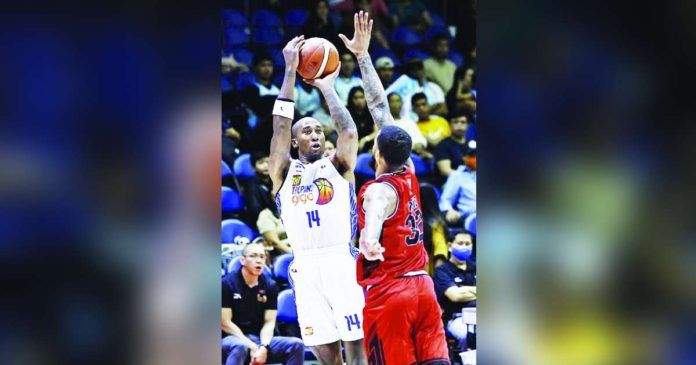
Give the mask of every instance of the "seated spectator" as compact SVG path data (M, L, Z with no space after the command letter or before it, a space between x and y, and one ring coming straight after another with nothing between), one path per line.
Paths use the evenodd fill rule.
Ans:
M320 108L321 102L320 94L318 90L310 85L299 81L295 87L295 108L301 115L301 117L312 115L313 112Z
M282 254L292 252L288 239L286 231L283 225L279 214L276 209L264 208L259 214L256 223L259 232L262 236L267 244L266 247L271 253L272 259Z
M348 95L347 109L356 125L359 137L364 137L372 133L374 129L374 122L367 106L364 90L360 85L351 89Z
M263 246L258 244L248 244L243 250L241 258L242 268L226 275L222 281L222 306L221 325L223 333L222 345L223 359L226 365L259 364L278 362L282 362L286 364L302 365L304 360L304 344L299 338L274 336L277 308L277 301L278 289L276 283L269 277L262 274L266 257Z
M450 225L459 225L463 226L465 218L472 213L476 213L476 141L471 140L467 144L467 149L463 157L464 164L459 166L456 170L449 175L443 189L440 201L440 207L441 211L446 212L445 219Z
M228 74L234 72L243 72L248 71L248 66L243 63L238 62L231 53L230 55L221 58L222 74Z
M435 290L440 304L443 310L443 318L446 323L446 331L458 340L462 351L467 350L468 327L462 320L462 309L466 307L476 307L477 294L476 281L476 263L471 259L474 245L472 237L467 231L455 235L449 245L449 250L451 254L450 260L436 268L434 280Z
M394 63L391 58L384 56L379 58L375 62L375 69L385 90L390 86L393 80L394 70Z
M424 244L430 260L426 270L431 277L435 269L447 260L448 250L446 232L446 225L439 208L438 199L433 186L427 183L421 183L421 201L424 223L425 221L424 232Z
M441 176L446 177L450 175L463 161L463 156L467 148L466 139L466 135L468 128L468 118L464 109L455 109L448 116L451 134L450 136L443 139L437 146L435 150L435 160L437 168Z
M335 88L338 95L346 106L348 102L348 95L353 88L358 86L363 87L361 78L353 75L353 73L356 67L356 62L355 57L351 52L347 51L340 55L341 64L339 74L335 81Z
M460 67L455 71L454 78L454 84L447 94L446 99L448 108L453 109L466 109L472 116L476 111L476 91L474 87L476 79L475 74L475 70L472 68L466 68ZM473 119L469 122L475 122Z
M436 83L425 80L424 68L422 60L414 58L407 62L405 70L406 73L398 78L385 90L387 94L397 91L404 101L404 106L400 115L407 116L412 112L411 98L414 94L423 93L426 95L430 108L429 113L445 116L447 113L447 107L445 103L445 96L441 88ZM415 115L410 115L411 119L415 119Z
M324 157L328 157L332 154L335 149L335 146L333 142L329 140L325 140L324 149Z
M450 48L448 35L444 34L433 37L432 52L432 56L424 61L425 78L434 82L440 86L444 93L446 93L451 89L453 82L455 72L457 68L454 62L448 59Z
M315 2L314 8L309 12L308 17L302 29L302 33L305 37L307 39L314 37L320 37L328 40L335 45L341 44L337 35L338 33L338 28L329 15L329 5L327 0L320 0Z
M272 83L273 72L274 70L271 56L265 52L257 52L253 59L253 72L255 76L254 83L246 88L242 92L242 99L249 109L259 118L271 115L272 107L280 90L277 86Z
M422 32L432 25L432 20L428 11L422 1L418 0L397 0L390 3L389 8L389 13L392 14L393 22L396 25L400 25L407 26L418 32Z
M433 155L426 149L427 145L427 141L416 124L416 122L405 117L401 117L399 113L402 107L402 100L398 93L390 93L387 97L388 99L390 111L396 125L405 130L411 138L412 142L412 152L417 154L422 157L430 159Z
M435 115L431 115L427 103L427 98L425 94L421 93L417 93L412 97L411 101L414 111L417 116L417 125L422 134L426 139L430 148L434 149L441 140L447 137L451 134L449 123L442 117Z

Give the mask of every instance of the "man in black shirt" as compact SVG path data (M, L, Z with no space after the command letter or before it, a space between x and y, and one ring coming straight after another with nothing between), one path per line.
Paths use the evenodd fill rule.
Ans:
M435 150L434 154L437 168L441 176L445 178L462 164L462 157L466 149L466 140L465 136L468 129L468 118L466 110L462 109L455 109L449 113L448 118L450 126L451 135L439 142Z
M447 331L453 336L458 339L461 347L465 351L468 334L468 328L461 318L462 308L467 307L476 307L476 269L475 264L471 259L473 247L473 242L471 234L467 232L456 233L449 245L449 250L451 254L450 260L436 268L434 282L438 301L443 309L443 318L446 323Z
M246 364L250 361L255 365L270 362L283 362L289 365L302 365L304 357L304 345L299 338L274 336L277 307L277 286L271 278L263 274L265 258L265 251L263 245L251 243L244 248L241 259L242 267L239 271L233 271L222 279L222 320L221 325L223 333L222 346L223 359L226 365L239 365Z

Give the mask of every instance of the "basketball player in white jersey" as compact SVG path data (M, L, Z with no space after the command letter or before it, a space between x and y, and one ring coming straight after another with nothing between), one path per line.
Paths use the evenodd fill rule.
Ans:
M357 127L334 89L334 84L340 65L335 72L320 79L304 81L320 89L325 98L338 136L335 151L324 158L324 136L321 124L312 117L302 118L292 125L294 114L294 86L299 57L299 49L305 41L302 35L291 40L283 50L286 65L284 80L273 110L273 129L269 165L269 171L273 184L273 191L294 255L294 260L289 269L290 280L294 288L302 339L323 365L342 365L341 340L345 348L347 365L366 364L363 342L362 312L364 305L364 294L356 279L356 264L357 250L350 244L357 231L357 207L353 184L358 145ZM290 155L291 148L296 149L298 158L293 160Z

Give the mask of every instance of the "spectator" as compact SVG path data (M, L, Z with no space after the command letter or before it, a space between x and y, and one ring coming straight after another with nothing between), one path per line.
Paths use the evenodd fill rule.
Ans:
M321 104L321 100L319 91L315 88L310 85L303 82L299 82L295 87L295 106L296 110L300 113L302 117L310 115L315 111L320 108Z
M435 269L447 260L448 250L446 234L446 225L439 208L437 195L433 186L427 183L421 183L421 201L423 214L423 218L425 222L424 231L424 243L430 259L428 267L426 269L431 276Z
M300 338L274 336L277 307L277 285L270 277L263 275L265 255L263 246L258 244L248 244L243 250L241 258L242 268L225 276L222 282L222 315L221 325L223 332L222 346L223 356L226 365L240 365L248 363L261 364L276 362L282 362L293 365L302 365L304 360L304 346Z
M221 58L222 74L226 74L234 72L244 72L248 71L248 66L243 63L237 62L232 53L227 56Z
M434 82L440 86L444 93L446 93L451 89L453 82L455 72L457 68L454 62L448 59L449 51L450 49L449 38L447 34L443 34L433 37L433 45L432 56L424 61L425 78Z
M448 108L453 109L461 108L468 110L472 115L476 110L476 90L473 88L476 80L474 68L466 68L460 67L455 71L453 87L449 91L446 97ZM474 123L474 120L469 121Z
M310 11L307 19L303 27L302 32L306 39L314 37L320 37L328 40L335 45L341 44L337 35L338 33L338 28L329 15L329 5L327 0L320 0L315 2L314 9Z
M375 62L375 67L376 71L385 90L390 86L393 80L394 70L394 63L391 58L385 56L378 58Z
M361 87L363 86L361 78L352 75L356 66L355 56L351 52L347 51L340 55L341 64L339 74L335 81L335 89L345 106L348 104L348 95L351 90L352 89L357 86Z
M367 107L364 91L362 87L357 86L351 89L349 93L347 109L356 125L359 138L359 150L365 152L366 141L367 143L376 135L376 131L372 117ZM371 151L371 143L367 148Z
M443 91L436 83L425 80L424 68L422 60L415 58L408 61L406 65L406 74L399 77L386 89L386 93L398 92L404 101L404 106L400 115L407 115L412 112L411 99L414 94L421 93L425 94L430 107L430 113L445 116L447 113L447 108ZM411 118L415 119L415 115L411 115Z
M432 19L424 4L419 0L396 0L391 3L389 7L389 13L392 14L393 22L396 25L408 26L414 30L422 33L426 28L432 25Z
M324 157L326 157L330 156L333 151L335 150L335 146L332 141L328 140L325 140L324 149Z
M279 93L279 88L272 83L273 72L274 70L271 56L265 52L257 52L253 59L253 70L255 77L253 84L245 88L242 93L242 99L255 115L259 118L270 116L275 99Z
M463 156L467 149L466 140L466 135L468 128L468 118L464 109L454 109L448 116L451 134L450 136L443 139L437 146L435 150L435 159L437 168L441 176L446 177L450 175L463 161Z
M436 268L434 283L439 302L443 310L443 318L446 322L447 332L459 341L460 348L463 352L468 348L467 343L468 332L467 326L462 319L462 309L466 307L476 307L477 294L476 283L476 263L471 259L474 245L472 235L467 232L460 232L455 235L449 245L449 250L451 254L450 260Z
M427 145L427 141L414 121L409 119L406 117L401 117L399 113L402 107L402 100L398 93L393 92L387 96L391 115L394 119L395 124L405 130L411 138L412 142L412 152L417 154L422 157L432 159L432 154L426 149Z
M430 114L426 95L423 93L418 93L412 96L411 102L413 106L413 110L417 116L417 125L422 134L426 139L430 148L434 149L441 140L449 136L451 132L447 120L439 116Z
M467 149L463 157L464 165L460 165L457 169L449 175L445 184L443 190L440 200L440 207L441 211L446 212L445 219L450 225L461 224L463 227L463 220L469 215L476 212L476 141L471 140L467 144Z

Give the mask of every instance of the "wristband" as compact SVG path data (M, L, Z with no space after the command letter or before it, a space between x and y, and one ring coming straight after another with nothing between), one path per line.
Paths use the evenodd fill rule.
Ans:
M288 118L292 120L294 116L294 102L286 99L277 98L274 104L272 114Z

